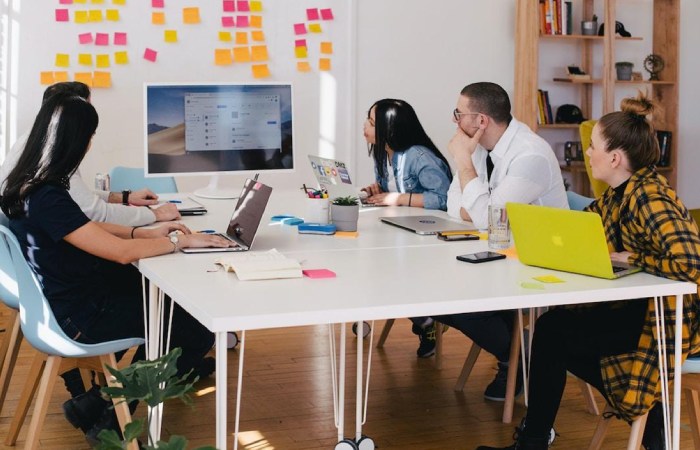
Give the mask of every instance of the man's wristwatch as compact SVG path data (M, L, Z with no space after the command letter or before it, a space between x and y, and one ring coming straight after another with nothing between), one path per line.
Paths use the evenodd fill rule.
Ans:
M131 192L131 190L123 190L122 193L122 204L125 205L129 205L128 199Z
M170 242L174 245L173 249L171 253L175 253L179 248L179 239L177 235L178 234L174 234L169 236Z

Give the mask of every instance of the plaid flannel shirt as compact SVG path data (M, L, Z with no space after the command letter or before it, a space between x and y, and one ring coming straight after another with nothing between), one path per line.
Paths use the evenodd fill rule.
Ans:
M620 202L614 199L614 190L610 188L586 209L601 215L610 251L627 251L632 253L627 262L642 267L645 272L671 279L700 283L700 239L697 225L666 180L652 169L644 168L632 174ZM655 333L655 319L653 299L649 299L645 322L636 352L601 358L601 370L607 397L623 419L630 421L646 413L660 396L660 389L658 365L658 342ZM698 329L699 298L697 294L684 296L682 353L684 361L688 355L700 352L700 336ZM667 364L671 380L674 374L675 328L675 297L664 299Z

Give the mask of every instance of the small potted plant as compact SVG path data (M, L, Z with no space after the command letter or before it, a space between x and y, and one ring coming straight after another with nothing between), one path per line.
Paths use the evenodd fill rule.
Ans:
M619 62L615 63L615 65L617 76L617 80L622 81L628 81L632 79L632 73L634 65L632 62L622 61L624 62Z
M357 197L351 196L333 198L331 206L331 219L333 224L335 224L338 231L356 231L359 214L359 201Z
M594 14L591 20L583 20L581 23L581 35L596 35L598 31L598 17Z

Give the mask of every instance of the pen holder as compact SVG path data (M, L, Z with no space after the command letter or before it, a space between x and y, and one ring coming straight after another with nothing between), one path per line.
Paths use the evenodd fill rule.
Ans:
M330 202L328 198L306 198L306 213L304 218L307 223L329 224L329 208Z

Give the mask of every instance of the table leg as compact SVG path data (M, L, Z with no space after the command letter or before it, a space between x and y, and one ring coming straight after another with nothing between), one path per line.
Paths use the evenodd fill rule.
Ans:
M227 354L227 332L217 332L215 336L216 358L216 444L218 449L223 450L227 450ZM237 397L236 414L236 433L234 437L234 448L237 447L238 438L237 434L238 428L238 415L240 403L240 392ZM245 335L245 331L243 331L239 359L239 369L242 368L242 357L244 349ZM242 381L239 370L238 386L241 387Z
M143 321L147 326L145 333L145 347L147 359L152 360L156 359L161 356L161 332L160 321L162 305L162 294L159 288L155 284L150 282L147 298L147 321ZM162 425L163 403L154 407L148 407L149 427L149 438L154 440L149 444L153 445L160 440Z
M682 329L683 323L682 319L683 309L683 295L676 295L676 302L675 346L674 387L673 412L672 449L676 449L680 450L680 423L681 401L681 391L682 339Z

